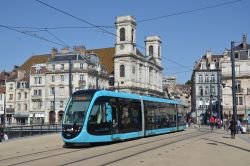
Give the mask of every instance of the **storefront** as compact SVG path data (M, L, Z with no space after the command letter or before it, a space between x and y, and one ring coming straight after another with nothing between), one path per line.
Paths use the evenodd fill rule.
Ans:
M16 119L16 124L19 125L24 125L28 123L28 118L29 114L26 112L16 112L14 115L15 121Z
M31 113L33 114L29 114L30 120L30 124L43 124L44 122L44 113Z

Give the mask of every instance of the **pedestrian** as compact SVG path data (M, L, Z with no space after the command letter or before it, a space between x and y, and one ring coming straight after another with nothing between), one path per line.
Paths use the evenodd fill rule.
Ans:
M3 127L0 123L0 141L1 143L4 137L4 134Z
M210 117L210 123L211 129L213 132L214 124L215 120L213 116Z
M231 131L231 139L235 139L236 130L236 126L237 124L233 116L232 119L231 119L229 128Z
M239 119L237 121L237 135L240 130L241 132L241 123Z

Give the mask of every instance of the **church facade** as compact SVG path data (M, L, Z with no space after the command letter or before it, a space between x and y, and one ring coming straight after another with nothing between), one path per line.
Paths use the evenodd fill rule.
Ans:
M145 55L140 52L137 48L136 39L136 20L131 16L121 16L116 18L116 23L115 21L116 29L116 37L114 61L114 88L117 90L126 92L131 93L135 93L145 95L155 96L162 97L163 93L162 86L162 71L163 69L161 65L161 40L159 36L147 36L145 39L145 46L146 50Z

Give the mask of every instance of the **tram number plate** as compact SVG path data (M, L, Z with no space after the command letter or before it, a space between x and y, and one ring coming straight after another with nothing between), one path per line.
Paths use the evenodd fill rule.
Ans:
M67 137L70 137L72 135L70 134L66 134Z

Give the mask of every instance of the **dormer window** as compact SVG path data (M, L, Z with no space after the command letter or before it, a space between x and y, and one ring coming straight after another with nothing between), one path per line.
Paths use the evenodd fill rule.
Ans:
M206 65L205 64L201 64L201 70L205 70L206 69Z
M234 54L235 59L238 59L239 58L239 54L240 53L236 52Z

